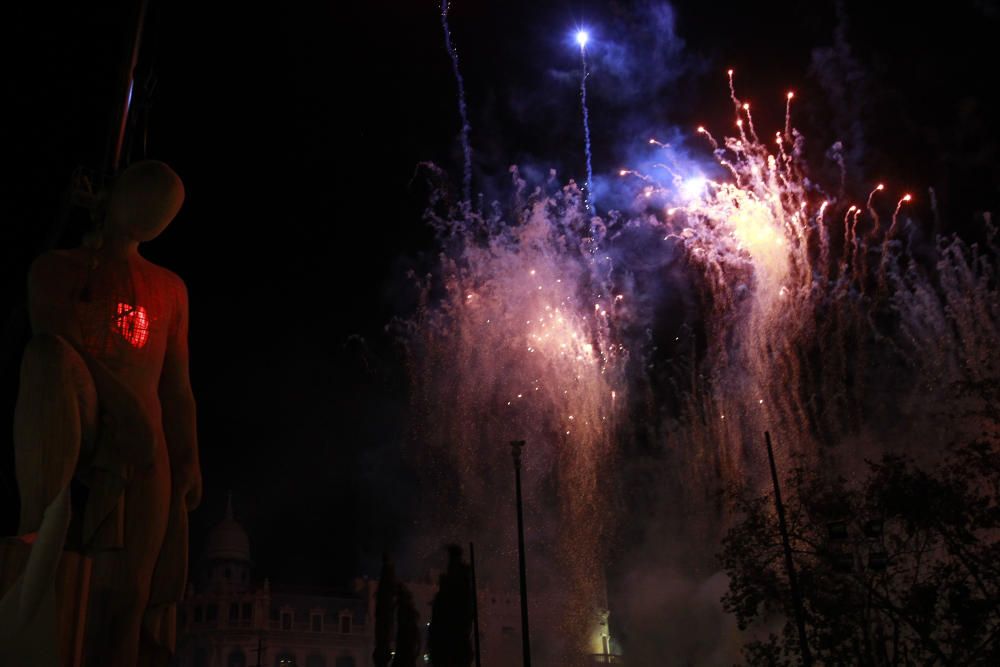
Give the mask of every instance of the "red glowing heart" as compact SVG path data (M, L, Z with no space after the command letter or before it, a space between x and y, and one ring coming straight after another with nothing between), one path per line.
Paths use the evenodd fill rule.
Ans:
M148 340L149 334L149 318L146 309L141 306L132 306L128 304L119 302L117 306L117 312L113 322L113 330L123 337L129 344L138 349L142 348Z

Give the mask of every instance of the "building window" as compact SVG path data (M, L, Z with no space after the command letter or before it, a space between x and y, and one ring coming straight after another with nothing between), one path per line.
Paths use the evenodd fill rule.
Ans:
M239 619L239 604L234 602L230 604L229 613L229 622L237 622Z
M203 608L199 605L194 607L194 623L201 623L203 619Z
M340 618L340 632L343 634L349 634L351 631L351 617L348 615L342 615Z
M327 664L324 656L316 654L313 654L308 657L306 661L306 667L326 667Z
M341 656L336 659L335 667L356 667L356 662L353 656Z
M225 578L227 581L231 579L231 568L226 566L225 571Z
M253 605L250 603L244 603L242 606L242 618L245 620L252 620L253 616Z
M323 615L320 613L312 613L311 616L311 630L314 632L323 632Z
M292 625L293 617L292 612L288 611L281 611L281 626L282 630L292 630Z
M212 603L207 605L206 610L206 622L212 623L216 621L218 617L218 608L217 604Z

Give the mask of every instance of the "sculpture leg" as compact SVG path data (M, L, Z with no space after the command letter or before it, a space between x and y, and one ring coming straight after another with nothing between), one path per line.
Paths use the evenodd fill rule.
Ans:
M82 448L93 442L97 426L97 394L92 377L84 361L68 342L57 336L42 334L34 337L27 345L22 362L19 391L14 415L14 441L16 470L21 497L20 534L37 532L46 508L71 483Z
M158 444L153 467L133 472L125 492L124 546L122 550L95 554L88 628L88 667L133 667L138 664L138 653L144 613L148 605L154 569L161 550L166 529L170 502L170 472L166 448L162 442Z

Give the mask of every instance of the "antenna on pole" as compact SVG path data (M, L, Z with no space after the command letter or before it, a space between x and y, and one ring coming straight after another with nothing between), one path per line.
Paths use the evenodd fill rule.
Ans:
M149 0L139 0L134 14L133 29L128 38L128 56L120 71L117 92L119 96L112 123L113 132L109 139L104 165L105 175L114 175L121 166L122 157L129 117L135 91L135 71L137 67Z
M481 667L480 642L479 614L478 609L478 597L474 543L470 541L469 545L470 561L470 569L472 589L472 605L474 629L474 647L475 663L476 667Z
M804 667L811 667L812 661L806 634L803 603L798 586L788 531L785 518L784 506L781 499L779 482L769 432L765 431L765 441L775 497L775 504L784 554L786 572L789 582L798 633L802 663Z

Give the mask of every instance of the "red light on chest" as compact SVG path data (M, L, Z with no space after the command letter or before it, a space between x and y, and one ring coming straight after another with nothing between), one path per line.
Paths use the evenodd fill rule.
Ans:
M120 302L117 305L117 312L112 324L112 329L134 347L140 349L147 343L149 336L149 317L145 308L141 306L133 306Z

